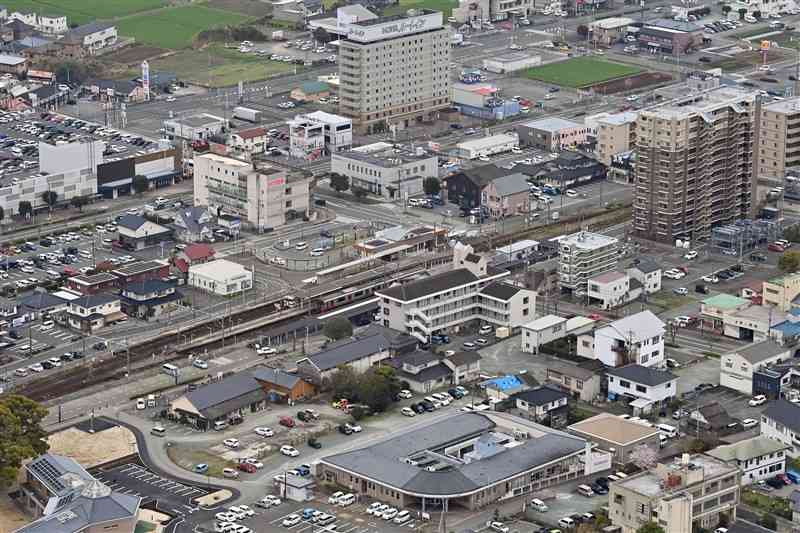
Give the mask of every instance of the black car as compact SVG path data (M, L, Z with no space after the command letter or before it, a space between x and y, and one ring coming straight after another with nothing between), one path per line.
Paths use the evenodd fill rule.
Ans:
M592 490L597 494L602 495L608 494L608 492L609 492L607 487L596 483L595 483L591 485Z
M307 442L309 446L315 449L320 449L322 446L320 442L315 438L311 437L313 438L309 438Z
M783 480L777 477L776 477L771 478L766 480L766 484L773 488L777 489L781 488L785 486L785 484Z
M448 394L454 398L455 399L460 399L464 396L462 392L457 389L453 388L452 388L448 390Z
M701 62L708 63L712 62L712 59L710 57L704 56L702 57L700 57L699 60Z
M45 360L40 363L44 369L50 369L55 368L55 365L49 361L47 360Z
M410 406L410 408L417 414L421 414L425 412L425 408L419 403L415 403Z
M760 252L757 252L750 254L750 259L753 261L760 262L764 262L767 260L767 256L764 254Z
M97 342L99 343L95 343L92 347L93 349L98 351L100 350L104 350L108 347L107 346L105 342Z
M723 270L716 273L717 277L721 279L728 280L733 278L734 274L731 272L727 270Z
M420 404L426 412L432 412L436 409L433 403L427 400L423 400Z
M9 333L9 337L11 337L13 339L20 339L21 337L18 331L16 330L11 330Z
M607 489L608 489L609 480L605 477L598 477L594 482L595 485L601 486Z

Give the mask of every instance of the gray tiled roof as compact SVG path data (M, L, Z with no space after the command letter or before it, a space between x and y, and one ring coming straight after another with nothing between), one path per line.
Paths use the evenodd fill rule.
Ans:
M497 193L501 197L503 197L524 192L528 192L530 188L530 184L527 180L526 176L520 173L516 173L507 176L503 176L492 180Z
M608 369L607 374L631 381L637 383L649 386L655 386L663 384L676 379L678 377L667 371L659 370L652 367L647 367L637 364L633 364L622 367Z
M543 386L538 388L514 394L512 398L521 400L535 406L542 406L565 398L569 398L569 394L546 386Z
M457 367L459 367L477 362L483 359L478 352L474 351L466 352L468 351L460 351L447 358L450 361Z
M779 399L769 404L762 414L762 415L772 419L795 432L800 432L800 406L783 399Z
M480 293L497 299L506 301L509 300L521 290L521 288L502 282L495 282L481 289Z
M790 352L789 348L785 347L770 339L760 342L750 344L740 349L734 351L733 353L737 354L750 363L755 364L784 353L788 356Z
M400 370L396 372L399 378L420 383L425 383L438 380L446 376L450 376L452 372L448 367L441 363L434 365L426 368L415 374Z
M71 301L70 303L85 308L89 308L114 302L119 300L119 296L105 293L96 293L98 294L86 295Z
M330 370L342 364L346 364L377 353L389 349L391 342L381 333L376 331L371 334L357 339L338 344L333 347L310 356L307 359L312 363L321 371Z
M231 402L241 398L249 399L251 395L264 394L260 384L256 380L250 372L239 372L222 380L198 388L186 394L186 399L201 413L211 410L215 412L216 408L227 402Z
M276 385L290 390L301 379L297 376L278 369L271 369L260 367L253 372L253 377L257 380Z
M662 269L657 263L650 259L646 258L642 258L637 265L631 266L634 268L646 274Z
M375 293L404 301L410 301L453 288L459 287L478 280L477 276L467 269L461 269L453 270L440 274L387 288Z
M132 230L136 230L140 227L147 222L145 218L141 216L137 215L132 215L126 214L119 218L117 222L118 227L123 227Z
M474 413L465 413L435 421L435 432L430 424L399 435L394 435L371 446L323 458L323 462L387 484L405 492L437 496L450 496L472 492L485 485L498 482L535 467L580 451L584 449L585 441L559 432L545 432L540 436L532 438L515 447L505 449L490 457L437 472L429 472L419 467L408 464L402 460L424 450L440 450L448 445L482 435L494 429L496 425L489 417Z

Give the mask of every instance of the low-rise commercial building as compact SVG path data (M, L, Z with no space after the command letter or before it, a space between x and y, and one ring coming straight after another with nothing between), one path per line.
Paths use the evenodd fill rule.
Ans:
M747 395L753 395L753 382L754 374L760 369L792 358L793 348L784 346L770 339L751 344L724 355L720 359L720 385L737 391Z
M309 160L313 160L325 155L346 151L352 149L352 119L320 111L297 116L292 120L288 121L290 154L294 157Z
M800 294L800 273L787 273L763 282L762 295L762 301L764 305L773 306L779 310L785 312L790 311L793 307L792 303Z
M721 445L704 453L710 456L737 467L742 471L741 480L742 485L748 485L774 477L785 472L786 460L785 451L788 447L779 441L759 435L730 444Z
M659 432L656 428L630 421L609 413L602 413L572 425L567 428L569 432L589 441L602 450L612 454L614 463L627 464L631 459L631 453L639 447L644 446L654 449L658 449L660 444Z
M251 159L253 155L263 154L266 150L270 139L265 128L261 127L252 127L254 128L241 129L233 131L230 135L227 146L235 152L240 153L247 159Z
M461 142L456 145L456 152L459 156L470 160L502 153L510 152L513 149L519 147L519 137L515 134L509 134L503 133Z
M210 138L221 134L226 131L229 122L224 118L206 113L188 116L168 119L163 122L164 132L165 138L172 140L180 140L189 142L200 141L206 141Z
M724 332L724 324L730 314L738 312L751 306L750 300L723 293L705 299L701 301L700 312L700 317L703 322L703 328L709 330L714 330L720 333Z
M622 533L633 533L645 523L655 521L666 531L673 533L690 533L697 528L712 529L720 524L722 515L732 522L736 519L737 506L740 501L740 483L741 473L738 468L710 456L685 454L669 463L659 463L653 468L609 484L609 517L613 525L621 527Z
M451 508L477 509L514 495L535 492L585 475L586 467L582 461L588 449L584 440L508 414L483 412L458 414L381 441L370 446L322 458L319 467L319 479L400 508L420 507L426 513L434 504L446 511Z
M500 55L493 55L491 58L483 59L483 68L488 71L499 74L511 73L540 65L542 60L541 55L532 55L525 52L511 52Z
M675 56L688 54L701 46L703 37L703 27L690 22L682 22L669 19L660 19L643 25L638 33L638 40L641 47L653 52L670 54Z
M349 177L351 187L360 187L375 195L384 197L389 200L402 199L423 193L423 183L426 178L439 176L438 156L430 154L420 147L413 150L405 149L396 149L392 143L379 142L368 145L361 146L346 152L333 153L331 157L331 172Z
M527 213L531 210L530 185L525 175L516 173L494 179L487 183L482 192L483 197L481 205L487 208L490 216L497 217L513 216Z
M589 40L597 44L607 46L620 41L626 36L628 26L634 23L633 19L625 17L612 17L595 21L589 24Z
M306 216L309 210L309 194L310 178L266 163L252 164L241 160L214 154L204 154L194 158L194 205L207 207L215 211L237 216L249 227L261 232L283 226L290 220Z
M557 117L551 117L528 122L517 126L516 130L519 136L519 141L522 146L537 148L551 152L557 152L567 147L580 145L586 143L589 128L583 124Z
M224 296L235 295L251 289L253 285L253 271L249 270L240 264L224 259L218 259L208 262L190 266L187 280L189 285L212 293Z
M455 83L452 89L452 98L453 106L459 109L462 114L488 120L501 120L520 114L520 105L516 100L499 97L497 88L486 84L475 84Z
M638 280L631 278L626 272L610 271L593 277L588 280L587 287L587 300L589 305L598 307L606 310L625 305L630 302L636 300L642 293L642 287Z
M172 229L149 221L142 216L126 214L121 217L117 222L118 228L118 243L124 248L130 250L141 250L148 247L163 245L164 242L172 240Z
M612 400L625 400L632 409L634 416L645 415L667 407L672 400L677 397L677 385L678 377L667 371L659 370L655 368L634 364L622 367L607 369L608 383L608 397Z
M618 258L618 239L600 234L582 231L562 238L558 243L559 257L558 271L559 275L559 282L562 290L576 294L586 294L588 280L593 277L616 269Z

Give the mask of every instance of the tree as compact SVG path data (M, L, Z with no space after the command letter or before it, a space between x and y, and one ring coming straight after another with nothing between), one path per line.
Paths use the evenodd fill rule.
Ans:
M436 195L440 193L441 187L441 183L439 179L435 177L427 177L423 182L423 190L426 195Z
M637 533L666 533L664 529L662 528L655 522L650 521L644 524L637 529Z
M313 31L313 35L315 40L321 43L328 43L331 39L330 35L323 27L318 27Z
M4 221L5 215L4 208L0 207L0 221L1 223L3 219Z
M46 452L50 446L46 440L46 433L41 427L41 422L47 414L47 410L37 403L23 396L17 395L10 395L0 400L0 458L0 487L7 488L13 484L23 460L38 456Z
M32 206L30 201L24 200L19 202L18 207L18 213L22 216L30 216L33 211Z
M760 525L768 529L777 530L777 520L774 515L768 513L764 513L761 517L759 521Z
M332 173L330 176L330 186L339 194L344 191L348 190L350 188L349 177L336 173Z
M752 13L752 16L756 19L761 19L761 15L762 16L761 12L757 10Z
M778 267L782 272L792 273L798 271L800 268L800 252L794 251L795 252L789 251L783 253L778 263Z
M737 11L739 15L739 19L742 21L747 13L747 9L745 8L741 8L737 10Z
M134 190L138 195L148 190L149 186L149 183L146 176L141 175L137 175L133 177L132 184Z
M43 202L52 208L53 205L55 205L58 196L56 192L52 191L46 191L41 194L41 198Z
M658 461L658 452L653 447L645 445L639 445L630 452L630 459L640 470L648 470L654 467Z
M722 6L722 13L725 15L726 19L729 13L730 13L732 9L731 6L726 4Z
M349 400L355 400L359 398L359 377L353 368L347 365L340 365L337 370L330 379L330 385L333 396L336 399L345 398Z
M362 198L366 197L368 193L367 189L364 188L359 186L355 186L351 187L351 193L357 198Z
M584 24L581 24L577 26L576 31L578 35L584 38L585 38L589 35L589 30L588 26Z
M353 332L353 326L349 319L339 316L326 321L323 327L323 334L328 338L335 341L351 336Z
M89 200L85 197L80 196L76 196L71 199L71 205L74 207L78 208L81 213L82 211L83 206L87 204Z

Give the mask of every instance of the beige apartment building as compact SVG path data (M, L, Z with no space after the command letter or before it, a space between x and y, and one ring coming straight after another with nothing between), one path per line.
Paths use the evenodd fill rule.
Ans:
M217 214L222 213L239 217L243 224L258 231L262 231L283 226L289 220L305 216L309 209L309 178L291 173L286 169L271 166L267 164L253 164L234 158L209 153L194 157L194 206L208 206Z
M565 237L559 241L559 259L558 265L559 283L562 290L578 295L585 295L588 289L587 284L589 279L604 273L616 270L619 254L618 250L619 244L618 239L601 234L582 231Z
M634 230L639 236L663 242L671 242L679 238L695 240L709 237L713 227L749 217L754 183L754 145L757 134L757 104L754 92L728 87L720 87L694 96L691 102L681 105L675 101L642 110L636 122L634 177Z
M635 144L635 125L638 113L630 112L621 112L596 119L596 143L595 154L598 160L606 166L610 166L614 156L631 151Z
M794 97L789 99L762 104L761 110L756 177L776 177L783 178L787 168L800 165L800 97Z
M415 15L403 14L364 20L350 20L339 10L338 26L347 37L341 39L339 58L339 78L340 114L352 119L355 128L362 133L380 132L390 128L403 129L413 123L437 118L438 111L450 105L450 80L448 72L450 57L450 31L443 27L443 13L424 9L415 11Z
M644 524L652 521L670 533L691 533L695 527L713 530L720 522L721 515L726 515L729 523L736 520L736 509L740 499L740 469L710 456L684 454L670 463L660 463L654 468L609 484L609 517L613 525L621 527L623 533L633 533Z

